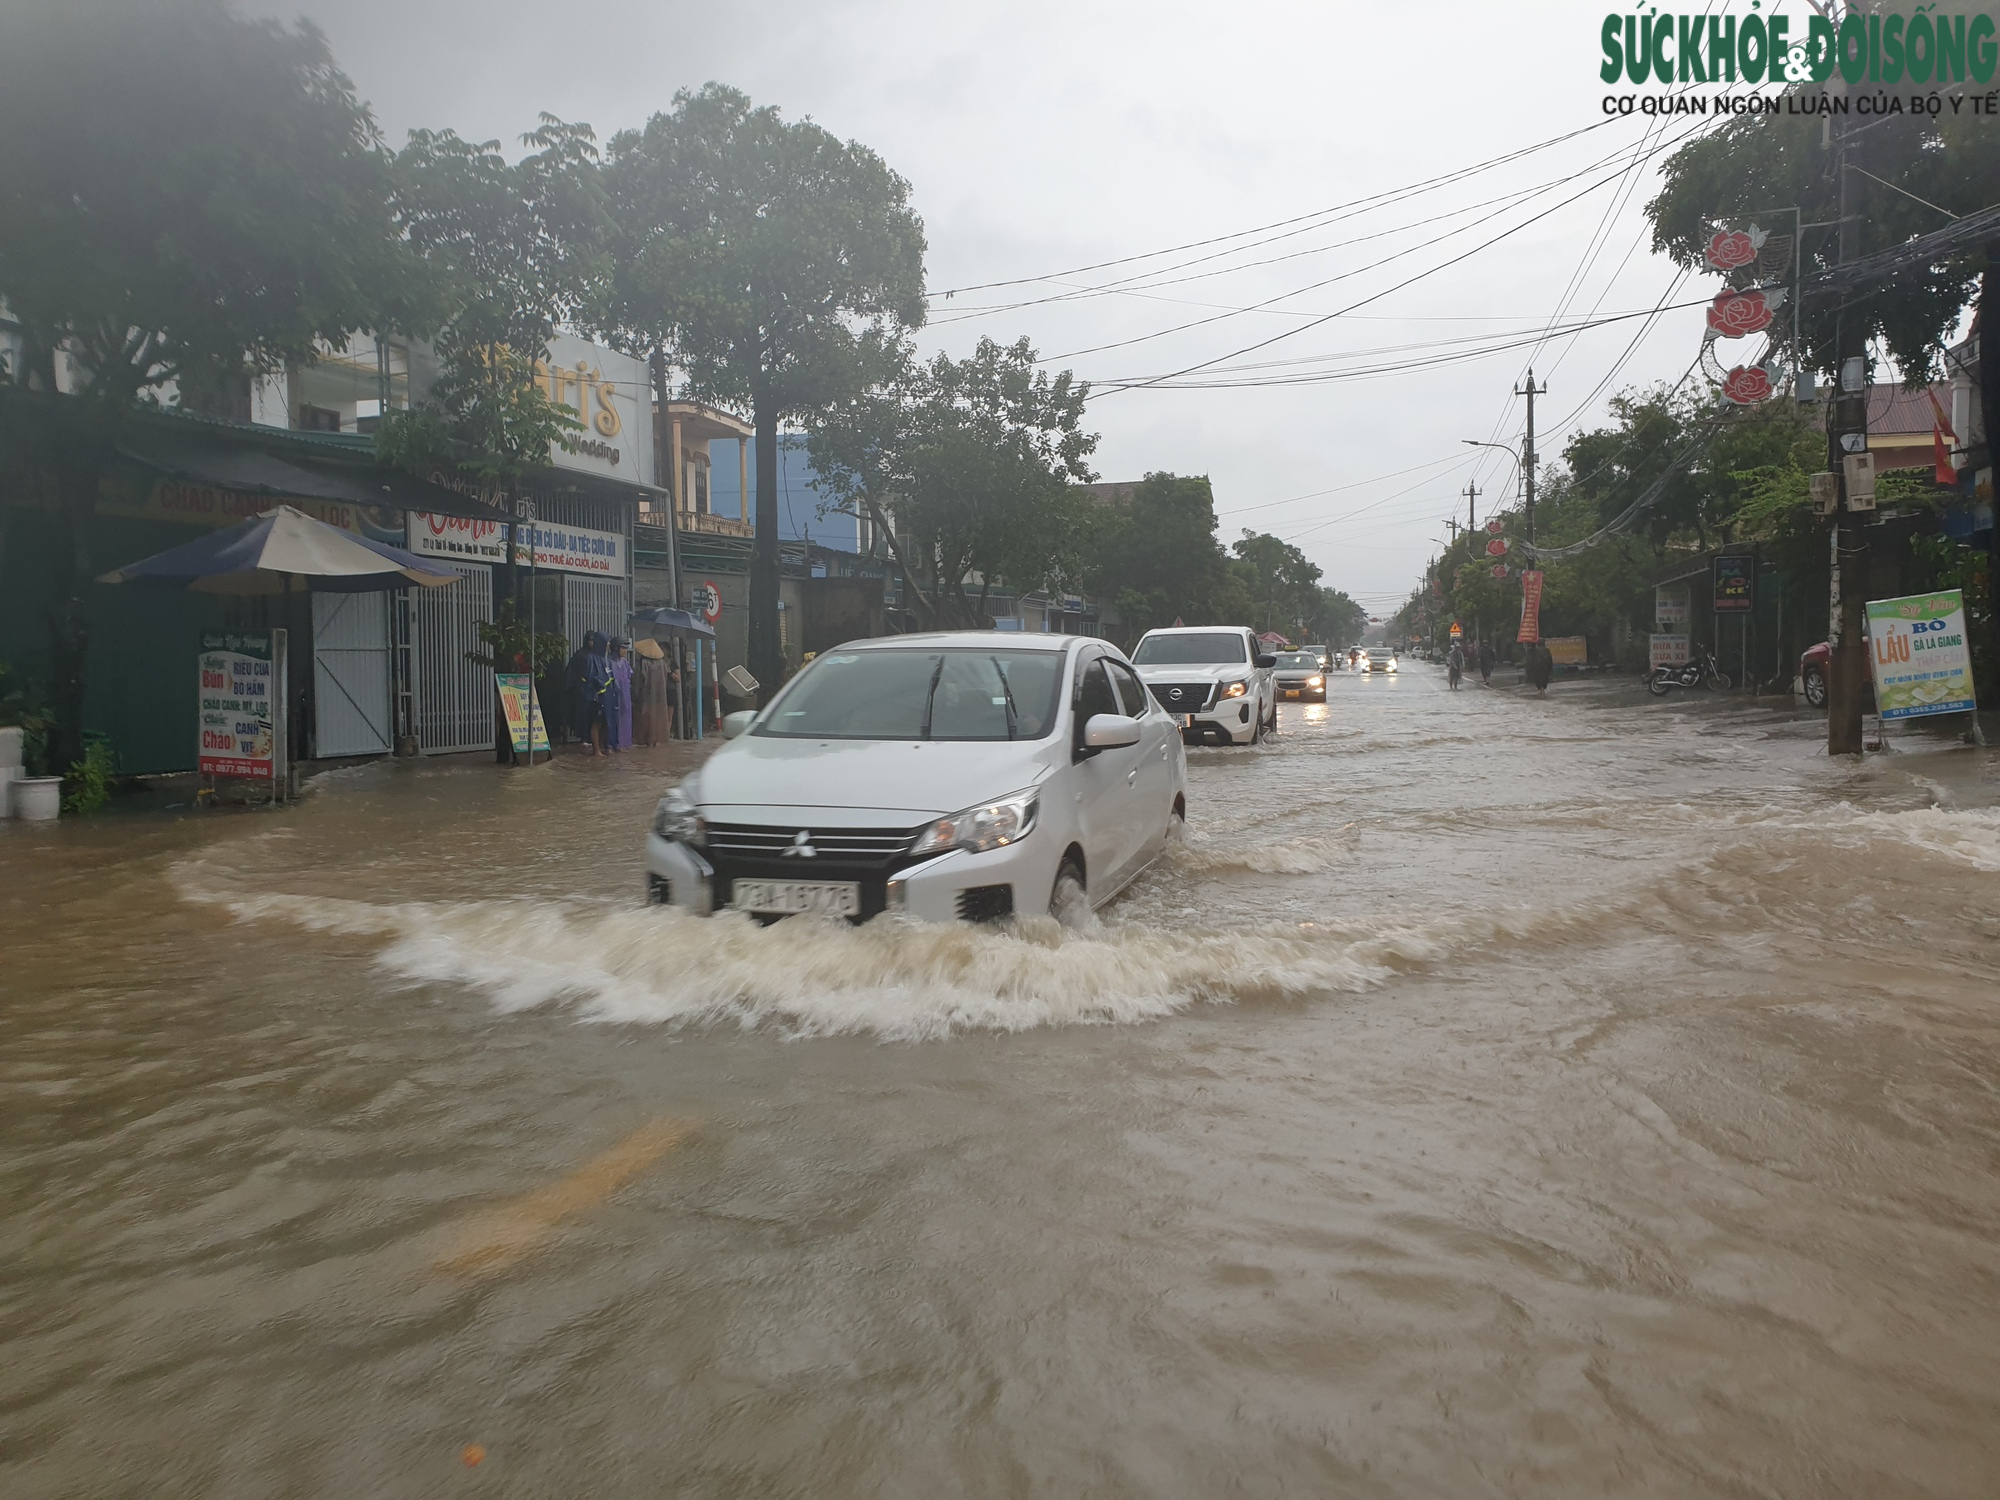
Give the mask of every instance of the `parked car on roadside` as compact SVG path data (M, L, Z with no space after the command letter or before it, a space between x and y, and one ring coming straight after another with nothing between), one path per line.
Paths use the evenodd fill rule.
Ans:
M660 801L644 845L649 899L701 914L733 908L763 920L815 912L861 922L886 911L934 921L985 920L1046 911L1071 921L1110 900L1159 855L1185 809L1185 753L1173 719L1153 700L1122 653L1098 639L963 632L857 641L818 655L762 710L731 714L723 724L730 741Z
M1276 728L1276 693L1273 681L1274 656L1267 654L1250 630L1232 627L1174 627L1147 632L1132 654L1132 662L1160 705L1181 721L1183 739L1190 743L1252 744L1262 732Z
M1315 649L1276 653L1273 674L1276 695L1281 700L1327 701L1326 668L1323 657Z
M1831 671L1831 645L1823 641L1808 648L1801 656L1798 675L1807 704L1816 709L1826 709L1829 699ZM1864 711L1874 712L1874 693L1872 676L1864 672ZM1867 639L1865 616L1863 626L1864 650Z

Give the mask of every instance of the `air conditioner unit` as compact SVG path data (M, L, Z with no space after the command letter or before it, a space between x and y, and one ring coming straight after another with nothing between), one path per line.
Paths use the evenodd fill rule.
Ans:
M1875 468L1874 454L1865 452L1844 455L1843 468L1846 486L1847 507L1850 512L1867 512L1876 510Z
M734 666L722 675L739 696L747 698L755 694L759 690L760 683L741 666Z
M1836 475L1828 471L1810 475L1809 488L1812 512L1819 517L1833 514L1837 508L1838 490Z

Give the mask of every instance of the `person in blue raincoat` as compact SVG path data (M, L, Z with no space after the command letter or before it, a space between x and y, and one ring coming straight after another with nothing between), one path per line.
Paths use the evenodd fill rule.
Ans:
M585 635L581 661L578 665L576 677L577 712L576 717L579 733L592 754L606 753L612 743L614 717L619 707L618 686L603 634L593 630Z

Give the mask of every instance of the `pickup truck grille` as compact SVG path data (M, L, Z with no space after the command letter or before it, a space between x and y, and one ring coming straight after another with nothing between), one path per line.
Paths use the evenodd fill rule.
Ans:
M1149 685L1154 698L1170 713L1185 713L1201 711L1207 707L1215 685L1209 682L1193 683L1154 683Z

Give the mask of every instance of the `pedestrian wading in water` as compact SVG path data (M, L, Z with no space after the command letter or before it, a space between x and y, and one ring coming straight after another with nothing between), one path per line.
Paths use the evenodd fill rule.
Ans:
M1538 640L1529 646L1525 664L1527 681L1536 689L1537 696L1545 696L1553 674L1553 662L1552 655L1544 643Z

